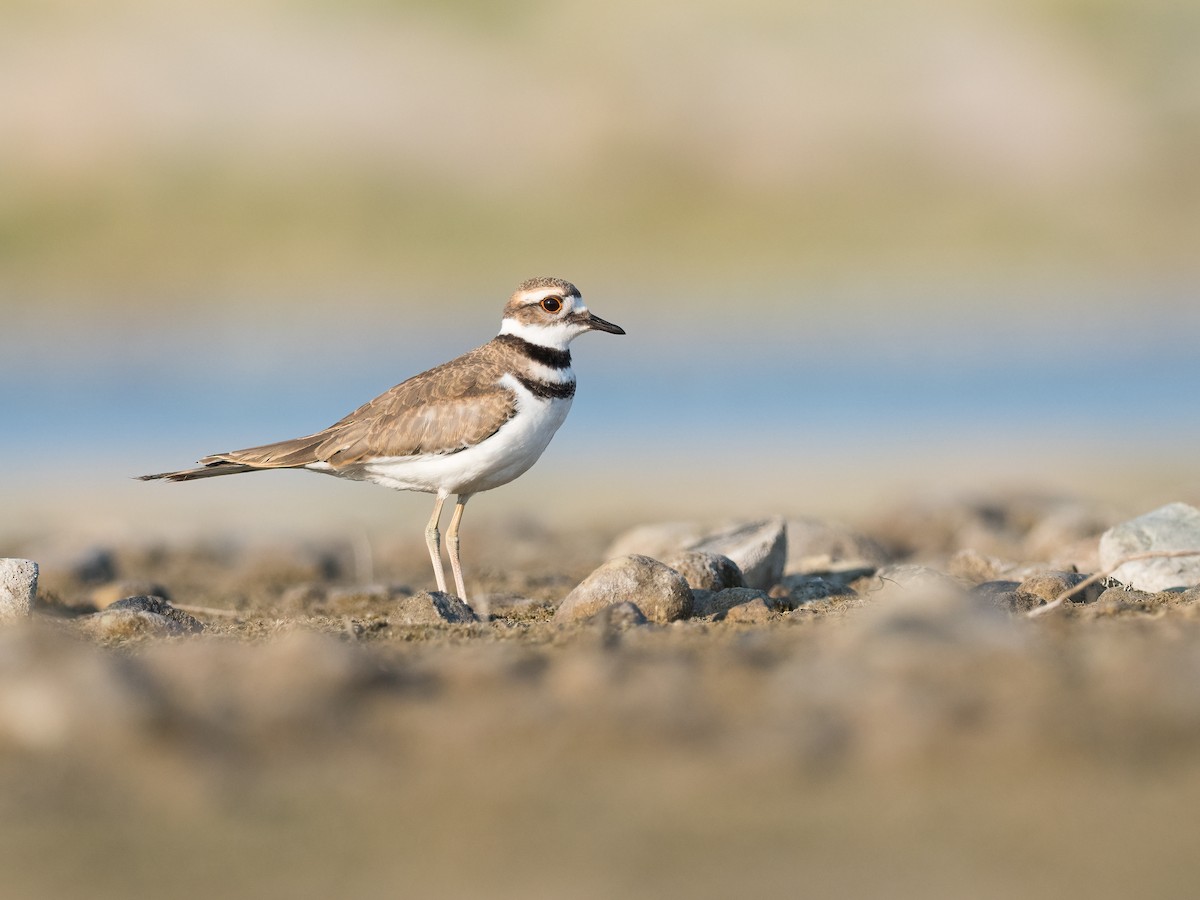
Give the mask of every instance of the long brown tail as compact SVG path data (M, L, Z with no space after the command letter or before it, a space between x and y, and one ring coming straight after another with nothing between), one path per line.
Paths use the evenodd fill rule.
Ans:
M224 461L217 461L198 468L179 471L137 476L138 480L165 480L178 482L262 470L255 466L231 463Z
M315 452L327 435L325 431L313 435L205 457L200 460L201 467L192 469L139 476L140 480L154 480L185 481L269 469L300 468L319 461Z

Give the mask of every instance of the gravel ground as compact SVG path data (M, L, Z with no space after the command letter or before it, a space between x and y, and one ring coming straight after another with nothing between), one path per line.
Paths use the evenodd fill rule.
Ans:
M566 595L604 559L611 534L542 535L520 567L484 566L475 584L491 599L492 623L403 625L397 612L424 583L420 544L375 554L368 588L352 549L338 545L234 546L211 542L103 549L44 566L35 615L0 630L0 887L3 897L256 896L710 897L823 895L913 897L1190 896L1200 872L1193 849L1200 834L1200 591L1145 594L1103 585L1037 620L1024 616L1049 576L1094 561L1098 536L1119 514L1072 501L1013 498L913 508L854 527L793 520L787 577L755 599L751 613L708 602L708 614L659 625L611 614L564 625L551 619ZM97 608L132 594L159 594L204 625L201 633ZM817 574L842 592L808 600Z

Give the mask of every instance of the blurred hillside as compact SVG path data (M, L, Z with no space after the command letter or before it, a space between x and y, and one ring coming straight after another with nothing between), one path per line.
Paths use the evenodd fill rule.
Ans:
M279 304L312 297L364 306L417 296L496 295L532 272L563 272L599 295L660 289L704 299L751 292L789 303L805 285L912 285L925 298L966 285L982 290L1027 279L1057 283L1179 285L1200 275L1200 7L1192 0L1090 0L831 2L512 3L354 2L112 2L3 0L0 20L0 306L145 310L165 316L186 304Z

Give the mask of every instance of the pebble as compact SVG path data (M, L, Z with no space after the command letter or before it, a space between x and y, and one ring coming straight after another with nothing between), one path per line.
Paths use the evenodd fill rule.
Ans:
M740 568L746 586L767 590L779 583L783 576L788 553L786 521L777 517L771 519L740 524L707 536L687 549L719 554L730 558Z
M739 567L745 585L766 590L780 582L787 560L787 525L782 517L737 523L715 530L705 529L695 523L674 522L636 527L620 535L609 547L607 557L642 555L661 560L670 558L684 551L697 551L725 556Z
M1025 578L1015 589L1020 593L1037 597L1046 603L1050 603L1069 590L1085 580L1085 575L1073 572L1041 572ZM1075 603L1093 603L1105 589L1100 583L1094 583L1078 593L1071 595L1067 601Z
M693 611L693 595L682 575L657 560L641 555L631 555L608 561L594 571L569 594L555 613L552 621L561 624L588 619L605 607L628 601L633 602L650 621L662 624L691 616Z
M750 624L764 623L770 620L779 609L777 602L771 598L758 597L750 601L733 606L723 616L722 621L735 623Z
M727 557L719 554L700 551L680 551L662 559L663 563L681 574L692 590L719 591L727 588L742 587L745 583L742 573L737 564Z
M750 588L741 587L727 589L715 592L696 592L695 601L694 616L721 617L734 607L760 600L773 604L778 602L761 590Z
M105 610L80 618L79 623L82 628L96 637L104 639L114 639L147 636L168 636L200 633L205 629L201 622L188 614L175 608L160 597L139 596L126 598L113 603Z
M0 623L22 619L29 615L36 595L39 571L38 564L32 560L7 558L0 560Z
M389 617L390 624L412 626L471 623L479 620L473 609L456 596L438 591L421 591L411 596L401 599Z
M1135 519L1116 525L1101 536L1099 546L1100 566L1108 570L1127 556L1144 552L1194 549L1200 552L1200 509L1176 501ZM1126 563L1114 571L1112 577L1130 587L1152 593L1176 587L1189 587L1200 584L1200 553L1194 556L1139 560Z

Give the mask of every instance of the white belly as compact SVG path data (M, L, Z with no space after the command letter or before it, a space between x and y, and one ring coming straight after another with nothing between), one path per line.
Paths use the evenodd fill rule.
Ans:
M492 489L513 480L525 472L537 461L564 420L571 406L572 399L539 399L513 380L518 396L517 413L494 434L477 445L449 454L384 458L336 471L324 465L310 467L316 470L399 489L436 493L469 494Z

